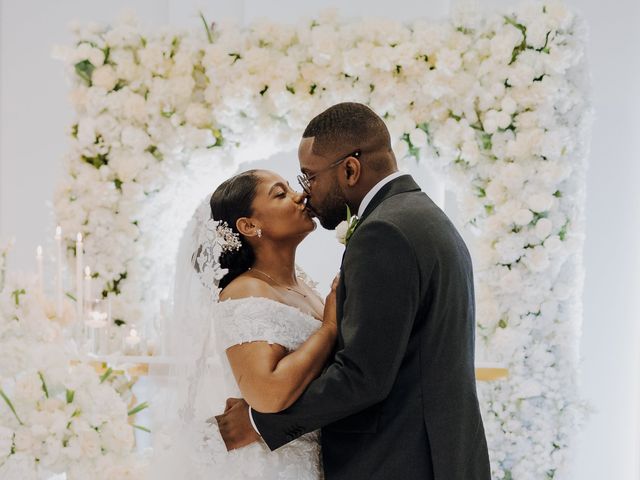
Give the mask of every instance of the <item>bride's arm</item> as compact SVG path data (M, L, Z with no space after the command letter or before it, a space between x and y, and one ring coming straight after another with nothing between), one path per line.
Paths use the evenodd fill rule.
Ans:
M251 407L261 412L273 413L285 410L297 400L307 387L321 372L332 351L337 336L335 294L335 283L325 303L323 325L296 350L290 353L281 345L258 341L235 345L225 350L237 383L244 398ZM228 293L220 298L240 298L254 296L270 298L274 293L259 282L246 282L241 288Z

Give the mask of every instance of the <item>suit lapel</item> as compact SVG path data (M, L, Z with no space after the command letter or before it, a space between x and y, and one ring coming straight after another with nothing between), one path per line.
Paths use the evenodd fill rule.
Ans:
M411 176L408 173L407 175L403 175L393 180L380 189L372 199L365 209L362 216L359 220L353 232L355 232L368 216L382 203L387 199L392 197L398 194L417 191L421 190L419 186ZM343 253L341 264L342 265L348 244Z
M365 209L356 226L356 230L370 214L382 203L387 199L392 197L398 194L417 191L421 190L419 186L409 174L403 175L393 180L381 188L372 199Z

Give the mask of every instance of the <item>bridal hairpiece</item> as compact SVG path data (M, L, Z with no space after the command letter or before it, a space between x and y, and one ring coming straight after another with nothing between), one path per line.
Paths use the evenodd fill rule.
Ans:
M226 222L222 221L217 223L215 220L208 220L213 224L217 224L215 227L217 234L218 238L222 239L222 252L237 251L242 247L242 243L240 239L240 234L233 232Z
M220 266L220 258L221 254L233 251L238 251L242 246L239 234L232 231L226 222L209 219L204 223L204 227L200 232L200 237L197 243L198 247L194 254L194 265L199 275L201 281L206 288L218 287L219 281L229 272Z

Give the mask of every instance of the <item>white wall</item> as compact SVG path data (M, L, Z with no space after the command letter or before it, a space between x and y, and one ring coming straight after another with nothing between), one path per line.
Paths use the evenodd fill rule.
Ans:
M597 0L568 0L571 5L582 10L591 27L590 54L597 119L594 129L588 185L585 296L582 347L584 393L596 410L584 431L573 478L584 480L608 478L639 479L638 454L640 450L638 418L640 365L637 346L640 339L636 318L640 288L640 191L637 186L640 176L640 56L636 53L640 42L640 1L620 0L614 3ZM0 0L0 239L14 234L18 239L13 265L31 269L34 249L52 230L51 212L44 205L51 199L62 156L66 149L66 131L72 118L62 66L49 58L52 44L72 41L66 27L71 19L111 22L123 7L132 7L144 22L154 25L198 26L197 11L201 9L211 21L225 16L250 21L263 16L286 23L328 6L339 7L343 15L353 17L364 14L406 20L418 17L438 18L446 15L450 6L448 0L398 0L388 2L369 0L302 2L294 0L242 1L114 0L109 2L66 0L60 2ZM340 254L329 233L319 233L302 249L301 260L320 279L330 278ZM256 165L285 171L286 176L295 177L295 155L290 151ZM319 247L331 250L330 259L319 263L311 253ZM485 6L507 5L507 0L483 0ZM426 185L429 176L422 174L421 182Z

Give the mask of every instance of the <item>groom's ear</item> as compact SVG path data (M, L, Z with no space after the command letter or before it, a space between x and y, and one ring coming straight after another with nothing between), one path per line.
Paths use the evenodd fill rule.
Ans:
M361 165L358 159L354 157L349 157L344 164L344 169L345 179L347 184L352 187L356 185L360 177L361 173Z
M239 232L243 235L248 237L257 236L257 228L249 218L245 217L240 217L236 222L236 227Z

